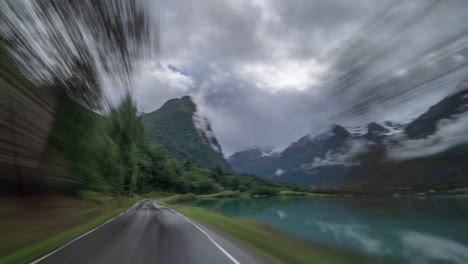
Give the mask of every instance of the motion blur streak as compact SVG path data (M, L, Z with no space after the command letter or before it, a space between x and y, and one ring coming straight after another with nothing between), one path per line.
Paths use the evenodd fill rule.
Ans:
M143 0L95 1L91 0L77 1L57 1L9 0L0 2L0 84L0 113L2 117L0 125L0 151L1 195L26 195L52 189L70 192L80 189L85 185L103 186L102 182L109 182L104 175L106 161L102 161L104 149L125 148L122 144L133 146L132 138L117 138L116 129L142 130L136 114L132 97L132 72L143 64L158 61L158 17L148 15L148 10L159 8L156 1L150 2ZM113 122L97 113L115 117ZM135 120L134 128L125 118ZM125 114L121 111L126 105L129 112ZM127 121L124 129L120 124ZM85 177L78 174L90 175Z
M121 1L55 1L51 0L43 1L23 0L19 1L4 1L0 3L2 23L2 34L11 48L9 50L29 78L42 84L54 84L58 82L64 84L72 95L89 104L97 104L96 96L101 92L96 86L111 89L112 94L126 92L131 86L131 73L143 60L154 61L157 50L157 26L148 14L149 4L143 0Z
M437 17L448 10L452 10L453 15L457 20L467 16L466 10L459 1L427 1L416 3L408 1L392 1L391 5L386 7L362 29L362 33L357 35L349 41L349 45L344 46L336 52L333 58L335 67L328 77L327 82L329 89L329 98L323 101L323 108L333 109L332 105L337 99L345 102L344 107L338 109L333 115L335 120L346 122L363 119L367 116L372 116L372 111L388 108L392 109L413 99L423 93L442 88L453 91L459 82L465 78L467 72L468 40L468 25L461 23L457 26L443 32L437 31L436 26L431 27L435 32L432 36L427 25L437 25ZM412 46L418 43L423 39L427 39L426 43L420 43L418 48Z
M403 0L375 1L303 0L212 1L158 0L0 0L0 263L17 263L31 261L113 217L133 204L133 208L105 225L41 260L45 263L175 263L263 263L250 245L281 263L352 263L401 263L397 259L420 254L416 243L435 249L443 242L450 246L429 256L459 264L466 260L466 242L455 231L450 239L403 226L390 232L402 234L402 245L410 250L405 255L401 246L391 255L375 233L366 235L380 220L365 225L349 223L347 217L314 218L321 213L315 207L309 223L286 210L275 209L274 216L281 224L294 218L293 226L302 232L314 224L318 231L338 240L349 239L364 248L365 252L323 244L315 248L266 226L194 207L188 204L201 197L216 199L251 196L342 196L358 197L389 196L408 199L447 195L468 196L468 78L468 5L462 0ZM248 142L258 145L263 138L273 141L275 146L268 151L253 148L226 160L222 149L231 151ZM135 204L144 197L169 195L181 194L159 202L184 213L183 217L149 199ZM309 123L313 129L280 152L274 151L306 127ZM212 225L246 243L232 243L207 225L192 224L192 220ZM465 214L456 214L444 226L464 227ZM153 111L166 99L163 95L179 95L151 113L141 113L145 100ZM247 139L243 142L216 139L215 133L221 130L231 137ZM161 27L163 23L166 48L161 52ZM389 262L374 262L373 258L388 254ZM399 219L402 215L385 213L385 218ZM327 204L312 197L303 197L309 202ZM236 159L240 168L245 163L248 170L234 169ZM333 260L316 262L329 254ZM325 128L326 122L340 124ZM253 206L256 215L263 208ZM207 116L218 120L212 125Z

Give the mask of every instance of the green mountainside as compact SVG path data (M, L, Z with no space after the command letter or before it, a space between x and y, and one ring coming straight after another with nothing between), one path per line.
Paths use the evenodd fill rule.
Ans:
M212 168L219 167L226 171L230 171L231 169L228 163L224 159L221 148L213 134L211 128L207 119L202 117L197 114L197 108L190 96L186 96L179 99L173 99L168 101L159 109L153 112L144 114L142 116L145 125L146 137L149 142L163 146L172 157L181 161L189 161L195 165L208 168Z

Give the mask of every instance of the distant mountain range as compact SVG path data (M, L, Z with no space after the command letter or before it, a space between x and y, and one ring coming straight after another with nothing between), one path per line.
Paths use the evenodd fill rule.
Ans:
M248 173L257 175L262 176L269 176L274 174L276 169L276 163L280 157L280 153L274 151L272 147L265 146L261 147L256 147L245 149L230 156L228 160L233 170L239 173Z
M173 99L168 101L160 108L154 112L141 114L145 125L145 131L147 140L160 145L164 147L173 158L182 161L189 161L198 166L209 168L219 167L226 171L230 171L231 167L223 157L222 149L213 133L210 123L207 118L201 115L191 97L187 96L178 99Z
M468 181L468 123L468 85L465 81L459 85L457 92L443 99L409 124L401 124L388 121L381 123L372 122L364 126L348 127L333 125L317 136L306 135L290 145L281 152L272 152L256 147L240 151L230 156L228 160L234 170L238 172L255 174L264 177L298 184L325 187L345 185L352 186L392 187L405 186L446 186Z
M430 108L423 114L407 124L386 121L380 123L372 122L362 126L346 127L336 124L329 127L317 135L307 134L291 144L282 151L276 151L271 147L254 147L242 150L230 156L226 162L223 156L222 149L213 133L209 120L197 111L197 106L189 96L167 101L161 108L153 112L142 115L145 125L146 136L149 141L161 145L175 158L182 161L189 161L196 165L209 168L219 167L227 171L232 169L236 172L254 174L266 178L309 186L322 187L347 186L367 186L371 188L403 188L408 186L433 187L448 187L468 182L468 116L468 82L459 84L457 92L445 98Z

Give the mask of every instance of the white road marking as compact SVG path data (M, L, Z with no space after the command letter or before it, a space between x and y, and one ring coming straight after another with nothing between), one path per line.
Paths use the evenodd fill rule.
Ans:
M172 211L176 213L185 219L193 225L199 230L206 236L207 236L210 241L223 253L234 263L236 264L240 264L241 263L237 260L231 255L221 246L206 232L201 228L189 219L183 215L178 212L174 210L170 209Z
M117 216L109 220L97 227L78 237L66 243L55 250L34 261L29 263L30 264L36 264L40 262L50 256L56 253L74 242L87 235L91 233L105 225L111 222L122 215L126 213L132 209L138 204L141 202L146 201L144 200L137 203L130 208L126 210L127 211L121 213ZM236 264L240 264L241 263L237 260L231 255L221 246L206 232L201 228L189 219L183 215L171 209L169 209L179 215L189 222L205 235L214 245L234 263Z
M56 253L74 242L87 235L98 229L114 220L119 217L123 214L127 213L127 212L135 207L138 203L142 202L144 201L139 201L141 202L138 202L130 208L125 211L121 213L115 217L109 220L97 227L78 237L66 243L55 250L34 261L29 263L30 264L36 264L40 262L46 258Z

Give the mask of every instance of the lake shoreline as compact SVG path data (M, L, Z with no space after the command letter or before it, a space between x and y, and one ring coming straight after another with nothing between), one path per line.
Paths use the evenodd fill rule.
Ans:
M254 198L277 197L311 197L334 198L352 198L367 199L371 198L374 199L378 198L383 199L393 198L398 199L410 198L417 199L444 198L453 199L451 198L463 199L468 198L468 188L464 188L462 189L454 189L449 192L429 192L407 193L382 193L378 194L372 193L348 193L344 192L340 193L331 193L292 191L281 191L276 194L251 194L239 192L227 191L210 194L194 195L192 199L214 199L237 198Z
M190 195L177 195L157 202L160 204L177 211L194 220L224 233L254 249L276 262L281 263L289 263L306 264L310 263L335 264L377 264L403 263L394 259L378 260L370 256L344 249L336 248L318 244L292 236L275 227L261 221L242 218L210 209L197 207L190 204L189 200L194 197ZM237 198L202 198L199 200L235 199ZM236 199L249 199L248 197L244 197Z
M326 196L327 197L301 196L258 196L260 197L214 198L201 198L195 201L188 201L185 205L213 210L220 213L230 215L244 219L252 219L269 225L296 238L341 249L353 250L357 253L365 253L382 261L392 259L392 263L413 263L411 259L421 259L420 263L430 264L441 263L448 263L459 264L468 262L461 262L455 257L454 252L464 261L468 261L468 239L459 232L459 226L468 226L468 205L465 200L459 197L441 196L420 197L416 196L404 196L397 198L391 196L375 198ZM434 253L432 244L437 245L438 251Z

